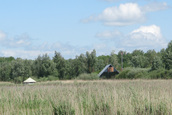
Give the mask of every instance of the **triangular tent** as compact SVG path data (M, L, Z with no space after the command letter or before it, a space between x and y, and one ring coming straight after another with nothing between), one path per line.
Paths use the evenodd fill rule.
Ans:
M24 83L35 83L36 81L29 77L29 78L24 81Z

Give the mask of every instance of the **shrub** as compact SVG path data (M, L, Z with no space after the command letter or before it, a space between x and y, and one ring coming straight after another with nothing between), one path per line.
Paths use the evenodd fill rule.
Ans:
M163 79L167 79L172 78L172 68L171 70L159 69L158 70L150 71L148 75L147 74L147 78L156 79L160 79L158 78Z
M84 80L95 80L99 79L98 75L95 73L88 74L84 73L85 74L80 74L77 78L77 79Z
M121 72L120 72L119 76L118 74L116 78L121 79L121 78L130 79L145 78L145 77L148 73L148 69L142 68L127 68L125 69Z
M19 84L23 82L23 77L19 76L19 77L14 78L14 83L15 83Z

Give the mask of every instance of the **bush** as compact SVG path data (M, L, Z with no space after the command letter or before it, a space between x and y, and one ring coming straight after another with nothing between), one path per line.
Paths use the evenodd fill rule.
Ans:
M140 68L127 68L125 69L121 72L120 72L119 76L118 74L116 78L119 79L133 79L142 78L146 78L144 77L148 74L148 70L150 69Z
M88 74L84 73L85 74L80 74L77 78L77 79L84 80L95 80L99 79L98 75L95 73Z
M23 77L19 76L19 77L14 78L14 83L19 84L23 82Z
M147 74L147 78L156 79L167 79L172 78L172 68L171 70L159 69L158 70L150 71L148 75Z
M37 80L37 81L41 81L39 82L44 81L50 81L59 80L59 78L51 75L47 76L49 77L42 77Z

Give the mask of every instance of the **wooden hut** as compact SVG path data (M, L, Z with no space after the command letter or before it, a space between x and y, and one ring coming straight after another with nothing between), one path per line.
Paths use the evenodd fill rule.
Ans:
M105 66L103 70L97 75L100 77L105 76L106 78L110 78L111 76L115 76L116 74L120 74L119 73L113 65L109 64L110 65Z

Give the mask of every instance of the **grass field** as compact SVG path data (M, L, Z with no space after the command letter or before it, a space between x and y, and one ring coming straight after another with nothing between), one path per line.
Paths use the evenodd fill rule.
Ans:
M157 115L168 115L172 114L172 80L109 80L87 81L77 81L58 81L37 83L32 85L17 85L9 83L0 82L0 115L150 115L148 114Z

